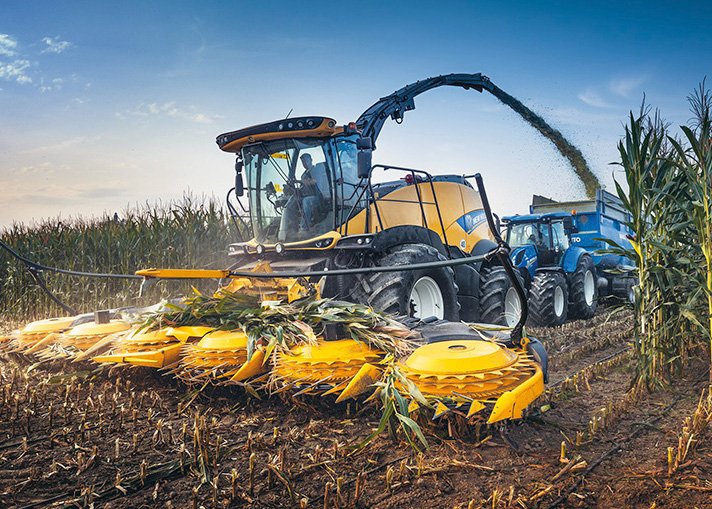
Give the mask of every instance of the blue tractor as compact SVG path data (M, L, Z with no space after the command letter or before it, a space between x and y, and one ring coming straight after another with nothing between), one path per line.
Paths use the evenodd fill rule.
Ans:
M511 259L521 276L528 291L529 319L532 325L559 326L568 318L588 319L595 314L599 297L614 296L630 300L636 283L633 273L633 262L627 258L610 254L598 254L599 250L609 247L605 239L610 239L624 247L631 247L627 236L633 233L626 227L629 217L617 197L602 190L597 190L595 200L570 202L558 202L535 195L529 214L504 217L502 221L506 231L506 239L511 248Z

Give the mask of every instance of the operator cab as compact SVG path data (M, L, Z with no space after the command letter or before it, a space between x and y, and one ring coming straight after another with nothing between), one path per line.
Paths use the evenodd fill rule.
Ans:
M250 127L218 136L217 142L222 151L236 153L236 195L241 196L244 191L243 171L246 177L250 216L255 242L260 245L282 245L307 241L335 231L366 206L363 189L369 183L358 175L359 153L363 141L355 125L337 126L334 120L327 117L298 117Z
M330 138L289 138L260 142L244 146L241 152L248 181L249 201L256 241L263 244L290 243L310 239L334 230L345 222L346 216L356 203L359 187L356 162L356 141L359 135L350 135Z
M558 265L569 246L569 240L565 230L564 218L552 216L546 216L529 219L525 216L520 216L514 221L509 221L507 225L507 243L513 248L530 245L534 246L541 266Z

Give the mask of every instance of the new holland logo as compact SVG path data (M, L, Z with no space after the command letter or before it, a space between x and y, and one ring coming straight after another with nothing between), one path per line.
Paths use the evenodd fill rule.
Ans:
M486 222L486 216L483 210L479 210L470 212L462 216L456 221L468 235L472 233L475 229L481 225Z

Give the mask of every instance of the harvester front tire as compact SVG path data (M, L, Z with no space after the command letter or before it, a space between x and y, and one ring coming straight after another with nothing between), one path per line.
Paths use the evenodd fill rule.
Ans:
M569 300L569 314L570 318L588 319L594 316L597 307L598 295L596 280L596 273L594 264L590 256L585 255L580 257L575 272L571 275Z
M529 323L534 326L559 326L565 322L567 314L568 289L567 288L566 279L563 274L556 272L544 272L538 274L533 278L529 294Z
M458 288L455 282L454 270L450 267L439 267L429 269L363 274L358 276L351 298L357 302L368 305L379 311L394 315L414 316L421 318L432 316L452 321L459 321L459 305L457 297ZM380 266L389 266L408 265L439 261L446 259L436 248L423 244L403 244L392 248L376 262ZM414 308L414 302L420 302L425 310Z
M480 321L483 323L508 326L513 326L517 323L521 310L518 295L508 275L503 267L486 265L482 269L480 275Z

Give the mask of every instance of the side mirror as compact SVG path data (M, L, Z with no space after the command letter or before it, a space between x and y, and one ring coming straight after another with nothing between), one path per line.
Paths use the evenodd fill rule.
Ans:
M577 233L578 229L577 225L576 225L573 217L565 217L563 220L563 224L565 229L572 233Z
M357 156L358 172L358 176L360 179L369 178L372 164L372 154L371 150L360 150Z
M235 180L235 190L236 196L240 197L244 195L244 186L242 176L242 172L243 164L242 160L238 159L235 164L235 169L236 173Z
M370 137L362 137L357 139L357 147L359 150L357 157L358 176L361 179L370 177L372 162L372 141Z

